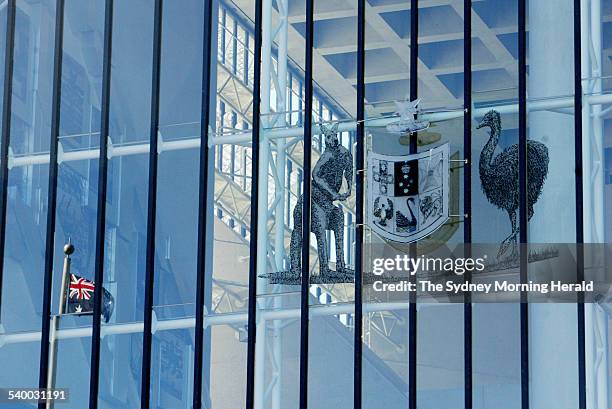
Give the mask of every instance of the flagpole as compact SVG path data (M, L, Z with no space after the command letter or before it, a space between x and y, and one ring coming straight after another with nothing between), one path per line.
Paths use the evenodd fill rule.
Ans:
M70 255L74 253L74 246L69 239L63 250L65 254L60 291L58 314L52 317L52 327L50 339L50 362L47 380L48 378L47 389L49 390L54 388L55 384L55 380L57 359L57 343L55 337L56 332L59 328L59 323L61 315L65 313L66 297L66 287L70 271L71 260ZM54 405L54 401L51 399L46 400L46 409L52 409Z

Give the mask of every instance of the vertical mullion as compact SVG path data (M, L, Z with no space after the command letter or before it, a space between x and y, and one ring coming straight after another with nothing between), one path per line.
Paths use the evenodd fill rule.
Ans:
M8 0L7 9L5 59L3 96L2 125L0 139L0 309L1 307L2 286L3 278L5 242L7 198L8 176L8 158L11 126L12 92L14 64L13 58L14 54L15 32L16 0Z
M519 93L518 97L519 111L519 188L520 264L520 282L525 283L528 279L528 251L527 247L528 239L527 200L527 112L526 53L526 0L518 0L518 47ZM526 293L522 292L520 302L520 333L521 355L521 409L529 409L529 347L528 322L529 305L527 304Z
M362 279L362 255L364 222L363 218L364 172L364 161L365 115L364 109L365 99L365 0L358 0L357 73L357 129L356 152L356 217L355 224L356 228L355 247L355 292L354 347L354 409L361 409L362 405L362 353L363 345L362 334L363 330Z
M96 288L94 292L94 299L91 350L89 409L96 409L98 405L99 375L101 332L101 309L103 297L105 232L106 222L107 173L108 165L107 148L109 132L109 115L112 45L113 15L113 0L106 0L105 7L105 20L102 87L99 167L98 184L95 265L94 264Z
M145 294L143 325L143 351L141 385L141 409L149 409L150 401L151 358L152 342L152 322L154 290L156 213L157 193L158 143L160 84L162 29L163 0L156 0L154 14L153 50L152 67L152 82L149 145L148 203L147 226Z
M472 180L471 175L472 153L472 87L471 64L472 55L471 32L471 16L472 0L464 0L464 121L464 138L463 142L464 148L463 189L464 187L463 204L465 217L463 225L464 229L464 241L465 257L471 257L472 229L472 200L471 186ZM471 409L473 405L472 380L472 314L471 293L466 292L464 302L464 409ZM466 272L465 279L471 282L471 272Z
M202 369L204 346L204 313L206 264L207 256L206 252L207 232L208 163L209 152L208 139L208 128L210 113L211 40L212 22L212 0L204 0L204 12L202 85L202 95L200 129L200 149L199 204L197 265L195 334L193 392L193 409L200 409L202 405Z
M255 361L255 353L257 314L257 273L256 269L257 263L258 227L259 198L258 194L259 178L260 114L261 57L262 41L262 1L255 1L254 47L254 73L253 96L252 134L251 161L251 199L250 214L251 218L250 225L249 270L248 323L247 328L248 334L247 357L246 409L254 409ZM259 362L258 365L264 365L264 362Z
M581 76L582 72L581 59L581 0L574 0L574 70L575 86L574 91L575 159L575 181L576 189L575 196L577 260L577 282L584 281L584 269L583 196L583 166L582 135L582 81ZM577 312L578 348L578 409L586 409L586 385L585 316L584 293L580 292L578 298Z
M299 409L308 409L308 378L309 322L309 268L310 256L311 186L312 126L313 114L312 110L313 100L313 50L314 28L314 0L306 0L305 59L305 69L304 87L305 91L304 134L303 145L304 149L303 168L304 177L302 203L302 220L301 277L300 329L300 396Z
M409 321L408 325L409 329L409 369L408 367L409 379L408 404L409 409L417 409L417 322L416 293L410 292L409 317ZM410 5L410 26L411 30L410 37L410 100L417 100L418 92L418 0L411 0ZM410 133L410 140L409 153L413 154L417 153L417 133ZM411 244L409 248L410 257L415 258L417 249L415 244ZM415 283L416 275L410 275L410 280Z
M39 388L46 388L48 380L50 324L52 287L56 217L58 170L58 164L57 160L60 119L62 62L63 50L64 0L57 0L56 6L54 52L53 83L52 93L50 146L49 161L49 173L45 251L45 258L43 290L43 298L40 353L39 376ZM41 402L38 408L43 408L47 405Z
M410 99L413 100L417 98L418 94L418 0L410 0L410 82L409 87ZM410 149L411 153L416 153L417 147L416 143L417 141L417 137L416 133L411 133L410 138Z

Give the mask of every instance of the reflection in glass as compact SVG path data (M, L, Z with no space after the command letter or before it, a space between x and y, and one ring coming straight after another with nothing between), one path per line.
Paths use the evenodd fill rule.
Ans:
M398 10L377 15L380 20L380 24L370 25L366 15L365 52L365 138L366 165L369 160L369 154L396 155L408 154L408 147L402 144L399 135L392 135L386 132L386 124L378 126L373 122L379 119L385 120L393 116L396 109L395 101L403 101L409 93L410 51L410 0L397 2ZM400 293L401 300L391 300L388 293L373 292L371 286L364 284L363 295L364 304L363 311L362 397L364 408L395 407L408 407L409 382L413 381L409 376L409 363L416 357L409 356L409 328L408 295ZM368 228L364 230L364 260L372 260L375 249L386 241ZM374 194L373 186L365 185L366 212L371 212L367 205ZM398 301L406 307L398 310L389 305L391 301ZM372 267L365 262L364 273L368 274ZM379 254L375 257L394 257L394 254ZM407 208L407 219L414 220ZM355 53L353 67L358 58Z
M104 287L114 295L116 308L110 320L110 325L142 321L144 312L145 261L148 175L148 152L133 155L115 154L110 157L108 164L108 175L105 236L106 245L105 256ZM126 2L116 2L114 10L110 108L110 150L123 146L148 143L150 120L150 110L152 46L142 47L141 43L152 44L153 19L153 3L141 0ZM100 407L114 408L120 405L126 408L140 408L142 332L131 333L103 336L101 343L99 400Z
M10 151L18 165L9 169L8 184L6 230L2 292L1 321L4 331L11 332L40 330L46 229L48 180L48 160L42 164L33 164L34 157L42 152L48 152L50 133L50 112L54 46L54 2L45 0L28 3L18 2L16 12L13 87L11 118ZM25 387L37 387L40 345L34 342L10 344L0 348L0 359L4 364L0 369L0 384ZM4 57L6 7L2 7L0 13L0 62ZM5 64L0 64L3 76Z
M608 101L612 100L612 64L607 55L609 47L609 27L608 16L612 6L612 1L602 1L582 3L581 16L591 16L590 20L582 18L582 83L583 97L582 101L583 185L584 239L586 243L609 243L612 230L611 218L605 216L611 214L612 208L609 193L612 182L612 144L608 136L611 131L610 114L604 103L592 102L590 98L605 97ZM585 304L586 328L586 385L593 385L599 393L590 396L587 392L587 407L605 407L610 405L609 393L612 389L612 377L606 361L593 359L599 351L607 351L608 358L612 352L612 344L609 336L600 336L609 332L611 312L606 303L596 304ZM588 53L584 47L588 43ZM587 270L586 275L593 274Z
M322 305L336 305L354 300L354 247L355 189L354 183L355 169L355 135L354 118L356 114L356 92L353 86L356 76L357 46L357 1L349 0L314 4L313 52L328 55L319 60L315 57L312 69L313 80L316 85L312 103L312 131L311 174L303 176L303 182L311 184L311 201L310 246L310 309ZM330 338L323 329L328 325L338 325L348 336L352 337L352 325L347 315L322 317L310 324L309 366L316 370L319 360L318 353L312 345L328 343L330 351L336 348L339 339ZM329 385L309 370L308 386L310 393L347 382L352 377L346 376ZM343 10L350 11L346 16L330 19L321 17L327 10ZM338 366L351 365L353 347L349 344L345 361L338 355ZM352 399L352 385L349 381L341 398L349 404ZM336 47L342 48L344 52L334 53ZM301 212L294 212L294 217L301 217ZM338 399L330 395L328 399Z
M398 407L408 407L409 378L408 327L409 318L407 297L403 300L406 308L398 309L385 309L385 299L375 299L373 295L365 291L364 300L372 309L364 308L364 330L363 335L364 345L362 359L363 378L362 383L363 408Z
M162 147L158 156L157 201L155 248L154 320L164 321L195 316L198 202L199 170L199 156L198 141L201 104L203 18L203 6L201 1L163 2L159 121L158 144ZM154 332L152 346L151 407L189 407L192 401L194 329L173 329ZM179 140L187 142L178 149L163 148L165 143Z
M536 193L538 172L546 172L546 178L532 212L528 207L529 226L528 237L530 243L571 243L576 241L574 122L574 111L554 111L549 108L540 109L528 108L528 172L527 186L530 199ZM571 304L531 304L529 312L530 398L530 407L537 409L555 406L560 409L578 407L578 360L577 307ZM552 102L574 94L574 39L573 30L568 30L574 23L573 5L577 3L568 0L558 1L539 1L529 0L528 5L528 48L529 74L527 88L530 102L544 107ZM539 262L531 262L529 271L536 271ZM553 38L557 46L550 47Z
M485 147L491 136L489 127L476 128L486 113L493 109L501 112L503 106L518 106L518 66L515 59L518 54L517 31L518 1L487 0L482 2L474 2L472 7L473 23L479 17L487 26L506 32L497 38L501 43L497 53L492 55L483 45L481 37L472 37L472 98L474 105L472 135L472 215L472 242L499 244L512 233L512 224L507 212L495 206L485 193L480 169L487 161ZM490 304L473 304L473 399L475 408L520 408L521 379L520 354L520 315L519 306L515 304L494 305ZM516 109L501 114L501 127L493 156L518 143L518 114ZM487 59L500 63L508 61L502 69L486 67ZM516 176L506 183L509 189L519 190Z
M521 407L520 400L521 394L520 327L519 306L515 304L473 304L473 310L473 402L474 408L487 409L492 407L504 409L517 409Z
M430 127L417 133L417 152L425 152L447 142L450 150L448 211L449 217L445 224L417 244L418 253L430 257L435 257L437 251L443 247L463 243L464 218L463 201L464 132L463 117L463 57L464 41L462 37L463 20L454 18L463 12L463 2L451 1L449 5L419 9L419 76L422 80L418 87L418 95L421 99L420 108L426 109L430 119ZM463 304L441 304L420 303L417 308L417 400L419 408L462 408L464 401L464 333L463 329L464 309ZM454 33L461 38L445 41L430 41L431 37L440 34L435 23L442 15L448 23L443 32ZM402 149L407 153L407 146L397 146L402 143L407 144L408 140L404 137L386 149ZM438 70L445 75L432 76L425 73ZM420 195L419 207L426 205ZM428 170L420 167L418 171Z
M464 311L463 304L421 304L418 309L418 333L417 355L418 359L417 380L418 385L417 398L420 408L463 408L464 396L464 370L463 315Z
M353 344L354 340L353 327L349 326L337 315L324 315L309 319L309 332L308 385L309 407L320 407L320 401L331 407L353 407L354 357ZM353 314L345 316L352 323ZM316 309L321 307L312 306L311 309ZM365 392L370 388L365 387ZM295 322L299 324L299 319Z
M152 350L151 383L152 394L150 407L169 407L190 408L193 394L193 346L194 333L193 329L171 329L157 332L153 338ZM156 308L155 313L159 316L163 315L162 309Z
M490 304L473 304L473 342L474 404L476 408L500 407L507 408L520 408L520 320L519 305L513 304L496 305ZM473 160L472 173L472 214L479 216L472 221L472 243L501 243L513 230L507 213L493 205L485 194L482 185L480 166L483 161L483 150L490 138L489 133L484 128L478 129L474 126L472 130L472 156ZM518 142L518 116L514 114L503 114L501 118L502 128L499 136L497 149L501 151ZM483 114L491 109L498 109L495 103L488 102L495 101L496 90L488 93L474 93L473 98L482 109L473 122L480 123ZM503 345L491 346L495 339L503 340ZM518 184L511 181L507 182L511 188L518 189ZM516 99L509 101L516 103ZM498 322L504 325L493 324Z
M62 270L64 254L63 246L70 239L76 249L72 257L71 272L93 281L94 270L96 217L97 213L99 139L100 124L104 21L104 2L66 1L65 8L63 58L61 92L57 198L54 269L51 314L57 313ZM90 370L91 338L58 340L58 363L56 387L65 387L77 392L70 398L78 401L87 401L89 397L89 374ZM91 326L91 316L62 317L61 328Z

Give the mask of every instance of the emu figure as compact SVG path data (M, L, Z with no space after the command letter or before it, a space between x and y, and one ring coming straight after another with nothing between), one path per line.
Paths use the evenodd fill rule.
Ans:
M500 115L497 111L491 110L486 114L476 128L490 127L490 136L480 155L479 170L482 190L490 203L507 212L511 222L512 230L511 234L502 241L497 256L498 260L512 246L512 257L516 256L517 237L519 230L517 223L517 213L519 206L519 148L517 144L510 146L494 157L494 152L497 146L502 129ZM528 221L532 218L534 212L533 207L541 194L544 182L547 176L549 160L548 148L542 143L528 139L527 144L527 203Z

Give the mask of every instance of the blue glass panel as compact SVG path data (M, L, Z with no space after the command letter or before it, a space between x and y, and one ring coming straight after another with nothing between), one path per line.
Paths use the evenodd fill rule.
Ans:
M156 245L154 304L155 319L167 324L167 329L155 332L153 339L151 385L151 407L190 407L192 398L194 330L188 326L180 326L178 320L193 317L195 313L198 209L199 169L199 126L201 111L202 51L203 28L203 5L201 1L191 0L182 2L164 2L161 70L159 142L157 193ZM187 144L177 147L181 141Z
M117 334L104 336L101 342L99 403L101 408L140 408L140 401L143 336L138 327L120 325L128 323L142 322L144 313L145 264L147 229L148 159L148 144L150 128L151 81L152 68L154 8L153 2L137 0L128 2L116 2L114 10L110 108L110 131L111 155L109 159L106 213L105 286L115 297L115 309L110 321L103 329L113 331L122 328ZM136 149L138 153L129 155L125 149Z
M528 105L528 165L527 186L529 198L536 196L536 200L528 200L528 241L535 243L576 243L576 228L575 137L573 100L575 83L574 68L574 32L570 28L574 22L574 2L570 0L554 1L528 0L528 50L529 74L527 83ZM552 405L559 409L570 409L578 406L578 325L576 304L534 304L529 305L530 395L530 408L543 408ZM529 277L537 277L544 267L541 262L531 261L529 265ZM556 110L548 106L552 101L564 104L563 108ZM591 182L586 176L584 181L586 190L590 190ZM542 175L546 175L543 184L537 183ZM586 212L591 213L590 207Z
M63 246L70 239L76 250L72 256L71 273L93 280L94 270L98 183L98 165L100 132L100 105L102 77L104 25L104 2L69 0L65 4L63 59L61 93L56 226L55 237L55 258L52 295L52 313L57 315L64 259ZM85 316L66 316L61 318L61 329L83 328L80 332L69 332L68 339L58 339L56 386L71 388L73 402L87 401L89 394L89 376L91 345L90 332L85 329L91 325L91 315ZM50 362L52 368L56 363Z
M419 151L423 152L443 143L449 143L451 159L449 177L449 212L451 216L447 222L420 244L431 249L425 252L425 256L432 255L441 246L462 243L463 239L463 167L460 161L464 158L463 135L463 99L464 55L463 20L460 15L463 11L463 2L451 1L449 5L437 7L419 7L419 24L418 53L419 58L418 75L419 80L417 92L422 109L433 108L434 114L453 109L456 119L436 122L428 130L417 133ZM424 303L418 306L417 319L417 404L419 408L462 408L464 400L464 354L463 305L450 304L446 305ZM478 55L477 63L489 62L494 59L477 38L472 44ZM443 81L450 76L458 85L454 90Z
M500 29L516 35L518 1L487 0L482 2L475 2L472 9L473 26L481 21L488 29L481 33L473 29L472 80L472 99L478 114L473 117L472 138L472 215L472 243L499 243L511 233L511 224L507 213L492 204L489 197L484 194L481 168L486 160L485 146L490 137L488 128L476 129L475 125L481 121L484 112L506 104L518 107L518 65L514 56L518 56L518 43L514 41L504 41L488 34L488 30ZM473 399L475 408L501 407L506 408L520 408L521 367L520 362L520 313L518 304L495 305L487 304L474 304L473 309ZM516 112L502 114L497 152L518 143L518 116ZM487 45L486 36L494 42L488 44L488 52L494 51L494 64L478 64L485 50L476 47L478 39ZM519 194L511 186L505 194ZM502 61L509 61L500 67Z
M520 340L520 327L519 306L515 304L474 304L473 309L473 377L474 381L473 394L473 407L480 409L496 408L511 409L517 409L521 407L520 400L521 387Z
M193 329L188 330L184 329L176 330L172 329L158 332L154 335L152 352L151 387L152 391L150 408L190 408L193 395L193 343L194 333Z
M362 340L362 399L364 408L397 407L409 407L409 384L414 381L410 376L410 365L417 359L410 354L408 293L401 293L395 298L373 291L370 285L364 283L363 298L364 306ZM371 24L366 11L365 94L365 119L370 120L392 117L397 106L392 101L403 101L410 92L409 76L411 65L409 48L411 29L410 0L369 2L375 6L393 4L393 8L383 12L384 8L375 13L375 24ZM371 153L394 155L409 154L409 148L400 140L400 135L387 133L384 127L371 125L366 121L364 146L366 153L366 165ZM364 231L364 274L371 270L370 261L373 257L393 256L400 251L393 248L383 249L385 241L366 227ZM363 199L367 210L369 197L374 194L366 182ZM347 318L350 326L353 318L350 314ZM324 317L329 320L335 317Z
M205 241L206 251L213 256L207 258L206 279L205 312L210 316L226 317L233 313L243 313L244 319L229 325L219 322L204 329L204 352L202 368L202 397L203 407L215 408L234 407L244 407L246 394L246 356L247 342L246 313L248 305L250 212L251 162L250 142L240 144L219 144L211 148L208 185L210 202L206 209L211 240ZM212 21L218 21L211 28L213 41L211 45L211 99L209 109L211 116L210 138L221 139L229 135L242 132L249 140L252 114L251 107L253 79L252 75L254 56L253 52L252 27L231 8L219 3L219 9L213 9ZM254 9L254 1L243 9L251 17ZM212 117L218 119L212 124Z
M42 306L48 183L48 160L36 161L49 151L52 82L54 43L53 39L55 14L54 2L50 0L19 2L16 12L15 43L10 150L12 156L8 183L6 236L2 290L2 325L7 333L22 331L40 331ZM0 369L0 384L13 386L32 387L38 386L38 371L40 346L38 342L22 342L0 348L0 359L4 364ZM1 39L3 46L5 27L0 23ZM2 20L6 17L4 8Z

